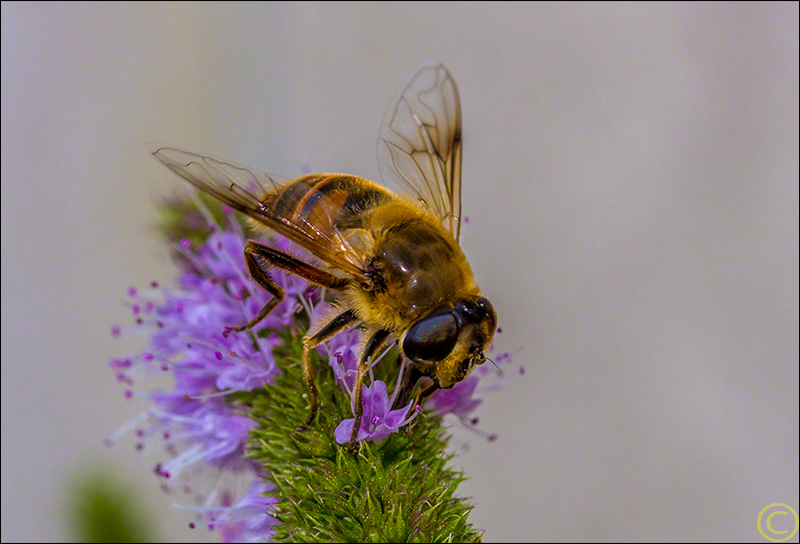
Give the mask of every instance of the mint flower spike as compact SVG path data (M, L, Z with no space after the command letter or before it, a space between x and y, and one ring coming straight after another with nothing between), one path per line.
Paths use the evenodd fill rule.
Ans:
M111 337L142 336L147 344L135 353L111 359L110 365L127 398L148 398L152 405L111 434L106 441L110 446L124 434L134 434L136 453L158 456L153 469L163 491L172 496L176 505L197 512L196 524L218 531L223 541L437 541L448 540L475 541L481 537L465 520L471 507L454 493L463 476L446 468L448 436L443 432L442 415L451 414L465 422L482 401L475 397L484 369L448 391L438 391L427 400L428 417L419 417L407 407L391 411L405 368L397 362L397 347L385 351L371 364L363 391L364 414L358 436L362 450L355 456L343 452L354 422L351 396L362 338L359 328L336 335L312 354L327 360L331 368L315 360L321 407L317 420L305 432L293 432L308 413L308 398L302 376L302 338L324 301L325 293L278 269L269 272L286 293L284 301L253 329L233 333L229 327L249 321L271 297L252 283L244 263L245 234L233 213L198 196L193 204L182 201L168 204L164 230L181 275L173 286L153 281L146 288L128 288L125 304L131 312L133 325L111 326ZM172 377L173 385L165 390L147 386L147 380L157 375ZM273 239L270 244L284 251L294 251L287 240ZM386 383L397 383L390 399ZM397 432L411 423L411 433Z
M176 504L198 511L198 522L218 530L225 541L263 540L270 537L277 520L265 514L259 502L270 488L258 463L246 457L247 443L256 423L229 399L230 394L252 391L272 382L280 373L272 351L282 343L278 333L296 324L298 300L308 294L306 284L277 271L273 276L286 291L286 299L252 332L223 335L226 325L248 321L270 297L253 286L246 271L243 256L245 240L241 229L235 221L229 221L229 229L214 227L200 244L185 238L170 244L183 265L177 286L168 288L152 282L149 289L128 289L129 305L136 324L129 328L112 327L112 337L127 334L146 335L149 345L138 354L110 361L118 380L128 386L137 385L155 374L169 373L175 381L170 391L150 390L139 395L151 398L153 405L123 430L136 430L136 451L163 449L168 456L156 464L153 471L161 480L161 489L175 497ZM249 482L249 492L242 494L242 484ZM275 245L288 248L288 242L278 240ZM120 438L115 432L109 442Z

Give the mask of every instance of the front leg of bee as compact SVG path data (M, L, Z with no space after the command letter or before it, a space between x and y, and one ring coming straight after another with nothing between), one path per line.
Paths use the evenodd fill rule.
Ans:
M409 361L409 367L406 373L400 390L391 409L395 410L405 406L408 402L412 391L415 387L418 381L423 375L417 367L413 363ZM398 359L399 364L403 364L403 356L399 354Z
M313 421L319 408L318 401L318 391L315 382L313 370L310 357L310 351L323 342L354 324L357 320L356 314L352 309L348 309L332 319L326 324L316 333L303 339L303 364L304 380L308 389L310 397L310 406L309 413L303 424L294 431L296 432L301 431Z
M406 419L409 419L418 408L416 407L421 406L422 401L439 389L439 387L435 382L430 384L418 393L410 409L406 416ZM406 434L410 434L410 423L406 427Z
M412 412L416 410L417 406L421 406L421 402L435 392L440 387L435 383L431 383L426 387L418 394L412 407L409 413L409 417Z
M354 389L354 396L353 400L355 415L355 419L347 449L348 453L352 454L357 451L357 440L363 415L363 376L369 368L368 360L369 362L384 343L390 334L388 330L379 330L370 337L364 347L357 370L357 374Z

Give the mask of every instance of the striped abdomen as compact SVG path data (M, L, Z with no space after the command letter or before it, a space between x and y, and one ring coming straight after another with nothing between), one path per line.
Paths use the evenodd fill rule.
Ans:
M269 194L261 204L277 215L288 220L294 224L306 228L310 227L324 235L333 235L335 231L342 233L350 229L365 228L364 219L365 213L377 206L393 199L393 195L386 189L368 180L351 175L339 174L312 174L285 182L277 192Z

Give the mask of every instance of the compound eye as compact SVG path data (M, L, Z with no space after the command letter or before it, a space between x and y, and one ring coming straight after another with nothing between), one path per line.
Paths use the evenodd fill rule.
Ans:
M448 311L427 316L416 323L409 329L403 341L403 352L413 360L432 361L440 361L445 359L453 349L458 338L459 330L457 320L451 312Z
M492 304L486 297L481 297L476 300L476 305L485 311L494 313L494 309Z
M493 334L497 326L497 318L496 313L490 301L484 297L480 297L476 302L477 306L482 309L490 324L489 329L490 327L491 334Z

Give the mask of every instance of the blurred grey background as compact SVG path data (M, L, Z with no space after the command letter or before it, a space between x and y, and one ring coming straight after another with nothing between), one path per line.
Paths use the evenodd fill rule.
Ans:
M480 284L501 314L500 349L514 352L527 374L509 380L500 394L489 394L479 412L483 429L499 432L495 444L455 428L455 433L472 447L454 461L471 478L460 489L477 503L471 521L486 530L484 541L597 540L760 540L755 519L762 507L778 501L798 509L798 4L246 4L2 4L2 540L50 541L70 538L63 514L69 482L78 472L102 466L141 494L162 539L216 540L205 530L185 528L191 514L174 508L150 473L153 458L137 459L130 443L104 449L103 438L146 405L125 400L106 361L136 345L110 339L109 326L129 319L121 303L127 287L175 277L153 230L157 200L185 184L147 156L146 142L166 142L290 176L306 171L341 171L379 180L374 149L380 122L391 97L422 63L443 61L459 82L464 118L464 209L469 219L461 238Z

